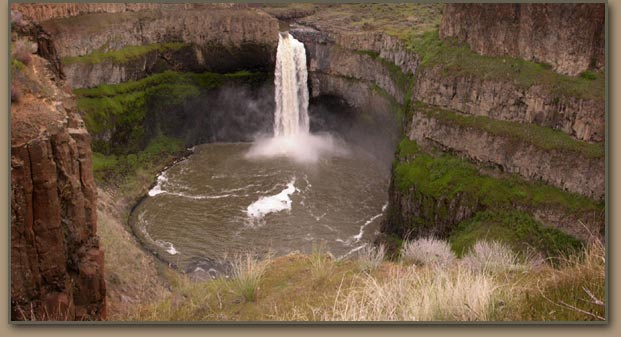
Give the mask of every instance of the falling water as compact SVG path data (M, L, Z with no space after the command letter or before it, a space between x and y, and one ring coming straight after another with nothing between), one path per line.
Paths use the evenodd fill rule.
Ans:
M275 100L276 106L274 114L274 132L273 137L269 138L258 137L246 155L248 159L261 159L285 156L299 162L317 162L322 155L346 155L347 150L340 141L325 133L314 135L310 133L308 110L309 100L309 93L307 83L308 74L307 73L305 49L303 43L297 40L287 32L280 32L276 58L275 77Z
M293 37L287 32L283 32L279 34L279 41L276 58L275 81L275 99L276 105L274 125L274 134L276 137L283 136L287 137L302 134L307 134L309 130L308 105L308 95L306 57L304 45Z

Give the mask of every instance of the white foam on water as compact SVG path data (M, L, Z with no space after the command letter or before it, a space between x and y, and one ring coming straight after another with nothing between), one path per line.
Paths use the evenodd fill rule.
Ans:
M365 223L361 226L358 234L352 237L353 241L354 242L358 242L361 240L364 233L365 228L374 221L378 218L382 216L388 205L388 203L385 203L382 208L380 213L377 214L368 219ZM346 243L348 244L352 242L351 240L343 241L342 239L340 242Z
M367 246L367 243L365 243L360 246L354 248L345 254L338 258L341 259L345 258L358 251L362 249Z
M159 246L167 251L170 255L174 255L178 254L178 252L175 248L172 243L167 241L161 240L156 240L155 243Z
M163 183L167 182L168 180L167 175L166 177L166 172L162 172L157 178L157 182L156 184L148 193L149 196L153 197L157 195L165 192L162 188Z
M247 207L246 213L252 220L259 220L269 213L278 212L291 209L291 202L290 195L296 192L295 183L295 178L292 181L288 183L286 188L276 195L259 197L259 199Z
M179 253L175 248L172 243L166 241L160 240L154 240L148 232L146 227L148 223L144 218L145 213L144 211L138 215L138 226L140 230L148 241L154 242L158 246L166 250L170 255L175 255Z
M163 185L169 181L165 171L157 177L157 183L148 193L149 197L154 197L161 194L171 195L186 198L197 200L214 199L218 199L230 197L236 197L240 195L230 193L217 195L194 195L181 192L173 192L167 191L163 189ZM227 192L233 192L232 191L224 191Z

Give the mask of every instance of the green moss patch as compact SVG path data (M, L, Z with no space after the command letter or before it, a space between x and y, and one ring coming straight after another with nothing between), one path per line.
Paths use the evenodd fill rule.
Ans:
M559 74L551 69L549 65L537 63L516 58L506 57L496 57L480 55L471 50L467 44L458 42L454 39L441 39L437 30L419 34L413 34L408 38L407 47L419 55L421 67L441 66L445 75L450 76L472 76L484 79L512 81L518 87L527 89L535 85L541 85L552 93L560 96L575 97L584 99L603 100L605 92L605 76L603 72L590 72L584 76L573 77Z
M120 154L125 155L138 152L144 149L148 142L144 121L151 110L166 111L219 86L230 80L241 80L247 82L259 82L264 81L266 75L260 73L240 72L229 74L201 73L181 73L168 71L163 73L156 74L137 81L131 81L115 85L103 85L95 88L77 89L73 92L78 96L78 107L83 116L87 128L93 136L92 146L94 151L106 154Z
M465 221L461 222L448 238L452 248L458 256L462 256L470 250L478 240L498 241L507 244L516 251L525 254L536 252L542 253L546 256L568 256L583 248L583 242L555 228L547 227L543 225L524 212L516 211L484 211Z
M127 179L132 179L137 172L146 170L150 172L152 167L156 167L160 164L167 161L168 158L184 150L184 144L181 140L160 135L149 142L148 146L143 150L138 152L125 155L107 155L97 152L93 152L93 168L95 179L99 182L113 182L121 185L125 184Z
M434 155L427 153L418 153L412 160L396 162L393 174L395 186L405 193L414 185L418 192L437 199L446 198L450 200L459 194L465 194L476 200L483 209L510 209L520 206L530 208L548 207L565 209L569 212L580 213L591 211L600 211L604 208L602 203L597 203L585 197L544 184L527 182L516 175L508 175L498 178L482 174L476 165L454 154L446 153Z
M420 148L416 142L411 140L406 137L398 144L398 149L399 157L402 158L407 158L413 156L417 154L421 151Z
M562 131L557 130L532 124L526 124L508 121L495 120L485 116L480 116L462 115L446 110L422 104L416 105L416 112L421 112L446 124L454 125L465 128L473 128L481 130L494 135L512 139L517 143L526 143L531 144L538 148L548 151L554 150L566 152L571 152L579 154L589 158L603 158L605 154L604 144L600 143L590 143L577 140Z
M123 64L141 57L153 52L176 51L189 46L191 44L183 43L166 43L164 44L151 44L135 46L128 46L117 50L109 51L98 51L82 56L68 57L62 58L61 62L66 65L78 63L85 64L96 64L104 62L111 62L117 64Z

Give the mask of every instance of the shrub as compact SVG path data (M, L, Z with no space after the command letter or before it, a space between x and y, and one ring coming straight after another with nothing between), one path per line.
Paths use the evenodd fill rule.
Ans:
M362 270L367 272L372 271L378 268L383 263L386 253L386 249L383 243L378 246L368 245L359 251L358 258L358 263Z
M496 241L478 241L467 255L462 258L462 264L469 269L476 272L492 273L496 273L508 271L521 270L527 268L526 265L520 263L517 256L508 246Z
M413 263L420 265L433 265L443 267L449 265L455 259L455 255L451 250L450 246L447 242L430 237L431 238L420 238L413 241L409 241L405 243L402 249L402 261Z
M250 254L246 254L244 255L236 255L233 260L231 268L232 272L232 279L231 281L235 292L247 301L252 302L256 301L257 290L259 283L265 272L267 265L269 264L270 258L260 260Z

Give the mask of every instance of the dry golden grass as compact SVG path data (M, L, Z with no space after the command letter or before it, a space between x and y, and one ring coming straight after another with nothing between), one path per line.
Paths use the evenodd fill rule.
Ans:
M587 250L578 255L566 258L561 266L544 265L536 267L514 268L480 268L459 259L450 264L410 265L385 261L372 270L361 267L360 260L334 260L323 252L312 255L292 254L261 262L247 256L240 263L244 270L254 270L259 277L252 278L253 300L249 300L235 285L238 281L236 277L194 282L181 275L173 285L173 292L158 302L141 306L126 316L126 320L183 321L388 321L495 321L501 320L524 321L545 319L572 320L603 319L604 277L604 246L594 241ZM507 248L499 245L492 247L491 252L499 256L512 256L510 251L500 252L495 250Z
M152 256L143 250L123 225L121 210L107 191L99 189L98 194L99 203L98 216L98 232L101 244L105 252L105 275L107 287L108 320L125 320L135 307L154 301L158 301L169 295L164 279L159 275L157 263Z

